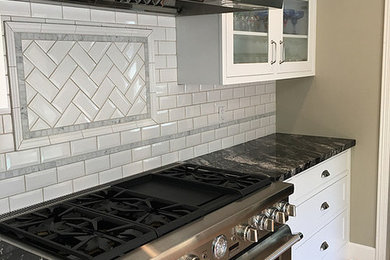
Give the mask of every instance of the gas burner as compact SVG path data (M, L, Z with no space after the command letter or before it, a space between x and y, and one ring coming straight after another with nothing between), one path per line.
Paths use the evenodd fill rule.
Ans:
M105 190L104 190L81 197L71 201L72 204L94 210L103 213L112 215L143 224L158 230L173 222L180 220L187 216L191 216L198 209L195 207L189 206L149 197L144 197L128 191L117 188L110 188Z
M253 175L228 171L201 166L189 164L184 164L184 165L168 169L158 174L162 175L176 178L205 183L221 187L229 188L237 190L245 195L254 190L253 187L259 188L259 184L262 187L271 184L267 177L259 175Z
M74 207L59 205L60 206L46 208L5 222L6 225L1 224L0 227L12 232L17 236L26 237L38 246L43 247L49 245L57 249L54 253L62 258L69 259L110 259L111 254L117 250L125 248L129 251L154 238L156 234L151 230L138 224L126 222Z

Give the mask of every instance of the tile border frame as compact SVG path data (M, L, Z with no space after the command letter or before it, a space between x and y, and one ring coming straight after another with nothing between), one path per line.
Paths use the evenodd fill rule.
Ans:
M71 135L77 131L91 129L97 129L98 132L100 127L113 126L117 124L123 124L128 123L133 124L145 120L155 121L154 117L152 101L152 93L155 85L154 76L154 58L152 30L147 28L127 28L111 26L107 26L104 31L100 30L102 28L101 24L90 25L61 24L38 22L15 21L5 20L4 23L6 40L7 66L9 73L8 78L11 96L11 107L14 124L14 133L17 152L25 142L33 142L35 138L47 138L59 134L67 134ZM24 36L33 39L34 35L45 38L61 38L61 35L68 39L71 38L96 39L96 37L102 38L106 40L111 39L126 41L140 42L144 43L145 53L145 80L147 101L146 99L147 113L143 114L114 119L110 119L71 126L60 127L35 131L28 130L28 123L27 104L25 91L23 62L21 41ZM47 33L51 26L67 26L63 29L58 29L58 33ZM35 25L29 31L23 30L24 26ZM72 33L69 33L66 28L72 28ZM49 27L44 29L42 25ZM86 33L89 29L90 33Z
M52 168L61 166L86 160L111 154L119 152L160 142L174 139L188 136L220 128L247 122L276 115L276 111L262 114L230 121L218 124L211 125L175 134L153 138L148 140L135 142L133 143L121 145L114 147L74 156L63 159L55 160L44 163L39 164L16 169L2 172L0 172L0 180L2 180L10 178L28 174L39 171L46 170Z

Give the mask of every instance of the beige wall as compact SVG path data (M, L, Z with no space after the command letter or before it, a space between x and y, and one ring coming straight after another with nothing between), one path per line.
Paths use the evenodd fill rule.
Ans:
M384 0L369 1L365 0L344 1L334 0L318 0L317 27L316 77L311 78L288 80L277 82L277 131L284 132L353 138L357 139L357 146L353 149L352 158L351 229L351 238L352 242L375 247L376 199L378 144L380 105L380 92L383 16Z

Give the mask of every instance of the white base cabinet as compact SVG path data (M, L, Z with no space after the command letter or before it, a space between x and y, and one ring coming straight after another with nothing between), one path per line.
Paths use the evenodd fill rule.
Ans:
M290 198L290 203L297 205L297 216L289 218L288 224L291 228L292 232L302 232L304 237L300 243L293 247L292 255L294 260L324 259L331 260L341 260L346 258L342 249L349 241L349 233L350 225L349 216L350 194L350 150L329 159L320 164L301 173L286 181L295 185L295 189L294 193Z

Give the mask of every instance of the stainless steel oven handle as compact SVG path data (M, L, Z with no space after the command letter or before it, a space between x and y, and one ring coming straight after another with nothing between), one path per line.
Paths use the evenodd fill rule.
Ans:
M268 256L265 260L273 260L278 258L279 257L288 250L295 244L300 241L303 237L302 233L297 233L299 234L294 235L285 243Z

